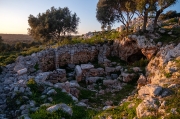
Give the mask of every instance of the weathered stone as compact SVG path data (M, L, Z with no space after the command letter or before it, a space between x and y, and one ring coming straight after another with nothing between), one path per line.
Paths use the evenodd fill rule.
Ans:
M52 83L63 82L67 81L66 74L66 70L64 69L56 69L56 70L49 74L48 78L48 82L49 81Z
M145 76L141 75L140 76L137 82L138 84L138 88L140 88L140 87L145 85L146 83L147 85L147 80Z
M65 104L63 103L61 104L57 104L46 109L47 111L51 113L57 111L59 109L61 109L62 110L70 115L72 115L73 112L71 108Z
M96 81L100 79L101 80L105 78L101 77L87 77L86 80L86 84L89 84L96 83Z
M82 102L78 102L80 103L76 104L77 106L86 107L87 107L87 104L86 104Z
M113 67L105 67L105 72L110 73L115 71L115 68Z
M66 92L70 93L70 83L68 81L64 83L58 83L54 84L54 86L55 88L59 88L63 90L63 88Z
M118 77L118 75L116 74L111 74L112 79L117 79Z
M84 70L93 68L95 67L91 64L81 64L81 69Z
M54 95L58 93L53 89L52 89L48 91L47 94L48 95Z
M134 74L131 74L122 72L121 75L123 78L122 80L125 82L129 82L132 81L132 80L134 76Z
M80 66L78 65L77 64L75 68L76 78L77 82L81 81L82 79L82 70Z
M103 85L108 86L108 85L112 85L118 81L116 80L103 80Z
M16 72L20 75L27 73L27 68L24 68L19 70Z
M156 100L155 100L152 98L147 98L141 102L136 109L136 113L138 118L141 118L155 115L156 111L158 110L158 106L156 104Z
M95 69L93 68L89 70L89 75L92 76L96 77L97 76L102 76L104 73L104 69L103 68L99 68Z
M77 98L79 97L79 95L80 91L76 88L70 88L70 93Z
M160 95L161 90L162 92L162 87L156 85L148 84L146 85L141 87L139 91L138 92L138 93L140 97L149 96L154 97Z

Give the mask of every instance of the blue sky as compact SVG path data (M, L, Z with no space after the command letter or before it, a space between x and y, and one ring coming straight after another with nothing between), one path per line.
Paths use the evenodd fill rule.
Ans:
M83 34L88 32L91 31L99 31L101 26L99 22L96 19L96 7L98 0L0 0L0 33L20 34L27 34L27 28L29 28L28 23L28 16L31 14L35 16L39 13L45 12L45 11L53 6L56 8L61 7L68 7L73 13L75 12L80 19L80 23L78 27L79 34ZM177 3L177 4L167 9L170 10L175 10L179 12L180 12L180 2ZM112 27L114 28L118 27L121 23L117 23Z

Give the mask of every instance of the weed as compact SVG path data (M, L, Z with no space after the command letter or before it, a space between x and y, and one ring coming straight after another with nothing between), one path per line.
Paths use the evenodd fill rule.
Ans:
M42 107L37 111L35 113L31 113L30 116L32 119L51 119L49 118L53 119L68 118L70 118L70 114L69 116L66 112L61 111L63 110L58 110L52 113L46 111L47 106L46 108L45 106L43 107Z
M115 62L121 64L119 65L123 66L127 65L127 62L123 60L122 61L119 57L113 56L109 57L106 57L110 60L112 61L110 62Z
M164 73L164 74L166 78L170 78L172 75L172 73Z
M132 66L135 67L143 67L148 66L146 65L150 62L149 61L148 59L141 58L140 60L133 63Z
M34 67L34 68L37 72L39 69L39 64L37 62Z
M106 117L111 116L111 118L116 119L120 119L124 117L128 117L126 118L131 119L135 117L136 115L136 108L141 101L142 100L140 100L136 98L136 99L133 100L134 105L135 104L132 108L128 108L128 105L131 103L129 102L122 103L124 104L115 108L110 109L103 111L95 116L95 119L100 119L98 118L103 117L108 118Z
M79 88L80 92L79 99L89 99L95 96L95 92L94 91L90 91L90 90L80 88L80 90Z

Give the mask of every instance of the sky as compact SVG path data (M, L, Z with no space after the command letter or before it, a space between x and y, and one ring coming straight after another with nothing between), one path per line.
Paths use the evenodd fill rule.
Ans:
M73 14L75 12L80 19L80 22L78 28L78 34L82 34L86 33L90 31L97 31L101 30L101 24L97 21L96 16L96 7L98 0L0 0L0 33L11 34L27 34L27 28L29 28L28 21L28 16L31 14L37 17L38 13L42 13L49 9L53 6L56 8L61 7L61 8L66 7L68 7ZM177 4L167 9L166 11L171 10L175 10L180 13L180 0L179 0ZM121 25L119 24L121 23L115 23L112 28L116 28Z

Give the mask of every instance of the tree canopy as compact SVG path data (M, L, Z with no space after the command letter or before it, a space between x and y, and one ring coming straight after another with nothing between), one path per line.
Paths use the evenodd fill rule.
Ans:
M126 28L128 32L129 23L133 17L135 12L135 4L134 0L125 0L127 1L123 0L99 0L98 5L97 3L96 17L99 22L103 25L109 24L113 24L115 21L123 23L124 27L125 25Z
M99 0L97 6L96 18L102 25L107 24L114 24L115 21L120 22L126 27L126 28L128 32L129 25L135 13L136 13L140 16L142 16L144 20L143 25L143 29L141 30L145 31L146 30L146 26L148 19L149 16L152 12L154 15L154 29L157 25L157 21L159 17L159 16L164 10L165 9L174 4L178 1L176 0Z
M60 37L63 35L65 35L73 33L77 33L77 27L79 23L79 17L77 17L76 13L72 14L68 7L62 8L59 7L58 9L57 9L53 7L50 7L52 8L45 11L47 12L43 13L39 13L36 17L32 15L29 15L28 20L28 21L30 28L28 28L28 34L30 34L34 39L39 40L48 40L52 39L61 40Z

